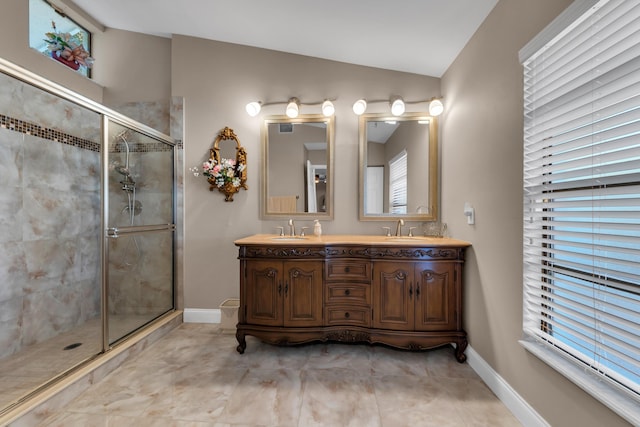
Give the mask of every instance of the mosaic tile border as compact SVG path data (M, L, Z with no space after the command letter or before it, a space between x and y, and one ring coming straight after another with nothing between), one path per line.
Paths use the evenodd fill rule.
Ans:
M21 133L38 137L52 141L61 143L96 152L100 152L100 144L93 141L78 137L53 129L45 128L37 124L0 114L0 128L3 128Z
M8 116L0 114L0 128L38 137L55 142L57 142L96 152L100 152L101 144L90 140L78 137L53 129L45 128L37 124ZM129 150L132 152L151 152L172 151L172 146L161 142L147 143L141 143L129 142ZM112 145L112 152L124 152L126 148L119 146L123 144L116 144ZM181 151L184 147L182 140L176 141L176 148Z

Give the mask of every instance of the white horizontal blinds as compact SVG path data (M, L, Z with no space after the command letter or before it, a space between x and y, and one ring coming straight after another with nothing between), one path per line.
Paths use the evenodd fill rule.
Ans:
M396 214L403 214L407 213L407 153L404 149L389 162L389 203L390 207L389 212Z
M526 334L565 354L609 382L640 399L640 2L619 0L600 2L582 18L524 62L525 105L524 182L524 329Z

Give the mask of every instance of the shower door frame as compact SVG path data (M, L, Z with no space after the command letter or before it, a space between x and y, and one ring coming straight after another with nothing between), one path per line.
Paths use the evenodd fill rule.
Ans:
M102 285L101 289L102 335L102 351L106 352L119 343L125 340L139 329L165 315L176 310L177 301L176 284L176 225L177 197L177 157L175 141L169 137L122 115L117 116L102 114L102 139L103 143L101 157L101 225L102 235L101 250L102 254L101 258L102 264L101 269ZM131 129L153 139L158 140L171 146L173 163L171 196L172 200L172 206L171 223L167 224L148 225L124 227L124 229L117 227L109 227L109 139L109 122ZM110 240L122 236L129 236L138 234L164 231L172 234L172 274L171 279L172 305L170 309L110 343L109 324L109 252Z
M34 387L32 391L18 400L17 405L36 394L46 390L56 381L95 359L98 355L103 354L135 334L135 332L142 331L162 318L176 311L178 298L176 285L177 281L176 269L177 265L176 250L177 246L176 231L177 193L177 179L178 161L176 141L169 136L113 110L71 90L0 57L0 72L34 87L94 112L101 116L101 142L101 182L100 186L101 204L101 237L100 248L101 270L100 280L101 294L102 348L100 352L80 363L71 367L40 384ZM172 307L163 313L111 344L109 343L108 328L108 303L107 299L108 283L108 246L109 232L106 228L108 217L108 163L104 163L108 156L108 120L132 129L151 138L158 140L171 146L173 158L172 201L172 223L162 227L154 226L148 226L138 227L137 232L165 230L172 232L172 273L171 277ZM0 407L0 416L13 409L14 405L4 408Z

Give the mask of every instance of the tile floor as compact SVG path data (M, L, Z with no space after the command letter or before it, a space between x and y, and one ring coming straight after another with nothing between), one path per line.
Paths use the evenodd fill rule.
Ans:
M237 354L235 336L221 333L215 325L182 324L145 350L136 358L124 364L45 420L42 426L94 426L259 427L360 426L364 427L437 426L514 426L521 425L467 364L458 364L449 347L420 353L395 350L381 346L341 344L312 344L294 347L273 347L248 336L246 354Z
M0 376L2 383L0 390L0 409L15 403L21 398L29 394L48 381L98 354L102 348L102 328L100 318L93 318L72 330L62 333L43 342L31 345L20 352L0 360ZM118 338L123 336L149 321L149 315L112 315L110 319L110 331L112 337ZM82 344L67 350L67 346L76 344Z

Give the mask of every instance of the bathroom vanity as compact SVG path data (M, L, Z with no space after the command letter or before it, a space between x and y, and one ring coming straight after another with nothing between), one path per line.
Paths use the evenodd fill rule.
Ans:
M254 336L265 342L282 345L321 341L380 343L399 348L414 350L426 349L454 343L456 359L465 362L466 333L462 328L462 305L464 253L470 242L447 238L341 235L314 237L253 235L234 242L239 248L240 272L240 303L236 336L238 343L237 351L244 354L247 335Z

